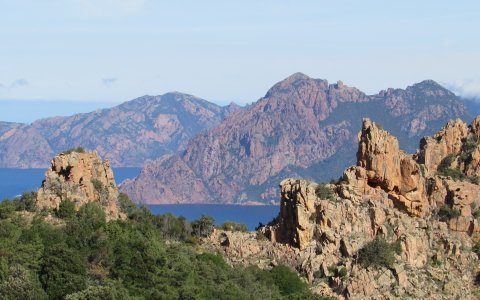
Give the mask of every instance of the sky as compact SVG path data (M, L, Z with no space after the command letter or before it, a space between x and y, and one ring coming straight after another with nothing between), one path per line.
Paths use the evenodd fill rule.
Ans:
M234 102L241 104L250 103L262 97L273 84L296 72L302 72L312 77L326 79L330 82L341 80L347 85L357 87L370 95L389 87L402 88L425 79L433 79L465 97L480 98L480 1L405 0L401 1L300 1L274 0L212 1L94 0L0 0L0 120L23 121L50 114L59 115L111 106L146 94L157 95L172 91L188 93L219 104ZM37 107L62 103L55 111L42 113Z

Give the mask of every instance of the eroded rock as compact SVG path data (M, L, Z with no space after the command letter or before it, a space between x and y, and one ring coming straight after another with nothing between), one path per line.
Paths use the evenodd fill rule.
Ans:
M78 152L74 151L70 153L62 153L56 156L52 161L51 167L47 170L42 186L38 191L37 196L37 207L40 208L58 209L62 200L69 200L73 202L77 210L83 205L89 202L98 202L104 210L108 219L115 219L121 216L120 209L118 203L118 191L109 161L102 161L97 152Z

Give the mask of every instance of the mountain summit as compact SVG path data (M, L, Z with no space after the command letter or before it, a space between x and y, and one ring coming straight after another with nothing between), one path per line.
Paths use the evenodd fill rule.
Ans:
M343 169L355 160L349 149L355 147L356 137L362 118L370 117L398 136L401 147L413 153L418 146L414 140L433 133L452 118L469 118L468 114L460 99L444 88L429 81L422 82L406 89L391 89L369 96L354 87L350 87L341 82L330 84L325 80L311 78L301 73L296 73L274 85L263 98L239 113L234 113L217 125L193 138L181 154L165 156L147 164L138 178L126 182L120 187L139 203L179 203L198 202L221 203L248 203L252 201L267 203L278 198L278 191L275 187L284 177L298 177L325 180L340 176Z

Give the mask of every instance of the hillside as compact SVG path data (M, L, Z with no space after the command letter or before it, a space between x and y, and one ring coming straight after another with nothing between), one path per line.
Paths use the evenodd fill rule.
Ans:
M99 110L90 113L78 114L68 117L55 117L39 120L29 125L23 124L0 123L0 167L24 168L41 167L49 167L51 157L67 149L81 146L91 150L96 150L116 167L121 166L140 166L148 159L153 159L165 154L174 153L185 148L189 140L198 133L217 124L227 115L238 108L235 104L226 107L222 107L190 95L178 93L168 93L160 96L144 96L112 108Z
M279 194L275 187L284 177L298 177L322 180L337 178L345 167L354 162L354 153L350 150L356 145L356 136L363 117L370 117L397 136L403 149L413 153L417 148L416 140L423 136L432 134L452 118L470 118L462 101L451 92L430 79L404 89L390 89L370 96L353 87L349 87L341 82L330 84L325 80L311 78L301 73L297 73L274 85L258 102L241 111L230 115L218 125L196 136L180 154L164 156L145 165L141 174L134 180L125 182L121 188L138 203L179 203L198 202L221 203L245 203L249 201L269 202L278 199Z

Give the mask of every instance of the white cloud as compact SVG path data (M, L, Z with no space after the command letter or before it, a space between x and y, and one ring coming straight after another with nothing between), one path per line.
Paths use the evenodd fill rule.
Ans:
M73 0L80 8L83 12L90 16L96 17L100 17L116 15L125 15L137 12L141 10L144 7L146 0Z
M456 81L452 83L445 83L444 85L451 90L456 94L464 98L473 99L480 101L480 81L469 79L470 80Z

